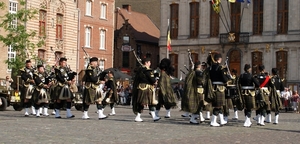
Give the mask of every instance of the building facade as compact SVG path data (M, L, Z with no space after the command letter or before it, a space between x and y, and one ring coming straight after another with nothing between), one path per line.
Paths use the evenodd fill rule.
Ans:
M211 2L207 0L165 0L161 2L161 20L170 19L170 32L172 51L166 52L168 23L161 23L160 50L160 55L165 57L168 53L176 69L177 76L181 75L179 70L186 71L185 65L190 66L190 62L188 56L188 50L190 51L193 61L205 61L210 51L218 51L222 53L223 61L228 57L228 64L230 69L237 69L239 74L243 73L243 68L245 64L251 64L253 74L257 74L259 64L265 65L266 71L270 73L272 68L278 68L280 77L284 78L286 85L294 90L298 90L300 85L300 64L299 60L300 56L300 19L299 14L300 4L300 0L254 0L249 3L245 0L245 3L227 3L227 1L221 1L220 7L213 8Z
M159 30L151 20L148 16L142 13L131 11L130 5L127 5L122 8L117 8L115 12L116 24L114 43L114 56L115 60L114 63L114 67L130 75L134 73L135 68L140 65L137 61L137 57L142 59L147 57L151 59L151 68L156 69L159 62L159 48L158 44L160 32ZM136 55L136 57L132 51L133 49Z
M124 4L125 5L130 5L132 9L132 11L139 12L139 13L143 13L150 17L150 18L153 22L159 29L160 25L160 21L161 21L160 15L160 11L161 7L160 6L160 1L162 0L142 0L144 1L138 0L114 0L116 1L115 3L116 7L118 7L122 8ZM165 22L167 22L166 19Z
M99 61L99 68L102 70L113 67L113 51L114 17L114 8L115 0L77 0L77 6L79 11L79 15L78 42L78 48L79 52L78 61L79 66L78 67L78 72L80 72L80 77L82 76L81 71L84 70L89 62L89 57L98 57Z

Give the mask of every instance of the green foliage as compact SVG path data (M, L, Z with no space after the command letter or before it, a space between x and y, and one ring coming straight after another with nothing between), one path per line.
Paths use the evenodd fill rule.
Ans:
M17 74L18 70L24 67L24 63L26 59L36 59L35 50L36 47L41 47L44 43L44 41L40 40L36 43L32 42L33 38L35 38L37 34L37 32L35 31L31 31L27 30L26 25L27 22L33 19L35 19L37 14L38 14L38 10L37 10L33 8L28 8L26 7L26 3L24 0L20 0L18 4L18 8L17 12L13 14L8 11L7 12L4 16L0 17L2 23L0 23L0 28L2 28L4 32L3 31L0 35L0 39L4 44L5 45L0 47L7 49L7 47L11 45L12 46L12 50L16 52L16 58L13 60L6 60L5 63L7 63L9 67L13 69L13 75ZM0 8L4 8L6 7L4 3L0 1ZM17 26L12 25L12 22L16 21L17 19Z

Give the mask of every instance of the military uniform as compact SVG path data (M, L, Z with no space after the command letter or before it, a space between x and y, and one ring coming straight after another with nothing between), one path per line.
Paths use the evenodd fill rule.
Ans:
M273 76L271 78L271 80L270 80L273 86L271 87L271 91L269 97L271 104L271 110L275 112L275 120L273 124L278 124L279 112L282 107L282 103L280 98L281 96L281 91L284 91L284 88L283 83L281 79L277 74L278 70L275 68L273 68L272 71ZM267 114L266 121L267 123L271 123L271 111L269 110L268 109Z
M59 66L55 68L55 73L57 82L57 86L55 88L55 95L54 99L56 99L55 108L55 113L56 111L55 117L57 118L61 118L60 114L60 110L63 106L63 102L61 101L66 101L66 109L67 113L66 117L68 118L72 118L75 117L75 116L71 114L71 100L73 95L71 91L70 90L69 81L71 80L68 74L71 73L70 69L66 68L68 67ZM62 62L68 60L65 58L61 58L59 62L61 63Z
M154 121L160 120L159 119L155 113L155 106L153 97L154 85L156 82L153 71L151 68L145 66L145 65L139 68L138 69L134 80L133 87L133 92L132 99L133 111L136 115L135 121L138 122L144 121L140 118L140 117L145 105L148 105L150 112Z
M270 77L263 72L264 68L264 66L260 66L260 68L262 72L259 74L258 74L257 78L260 84L260 88L259 93L257 96L257 105L258 111L257 109L258 119L258 125L264 126L265 125L264 123L266 115L266 111L269 110L271 110L270 99L269 100L270 91L272 84L270 80Z
M42 73L38 72L34 74L34 78L36 86L35 90L33 94L33 99L36 111L36 116L39 117L40 115L39 107L44 107L44 116L48 116L48 104L50 100L49 87L48 87L50 83L50 79L51 79L49 75L46 72Z
M117 113L115 113L115 107L114 109L115 104L119 102L119 98L118 96L116 83L114 77L109 77L107 81L106 81L104 86L106 90L105 98L104 99L102 103L103 108L107 105L109 104L112 111L109 115L113 116Z
M256 109L256 100L255 98L256 94L255 89L259 87L259 83L252 75L252 74L248 72L248 68L249 70L251 66L246 64L244 70L245 68L245 73L241 74L239 80L239 84L243 101L244 103L244 111L246 118L244 125L246 127L250 127L252 123L251 123L250 119L251 115L251 110Z
M35 72L35 70L31 67L25 67L21 69L20 70L21 74L21 78L23 81L23 87L21 93L21 99L25 108L25 116L26 116L30 115L28 113L29 108L32 106L32 95L34 91L34 88L33 75ZM32 113L35 114L35 110L33 106L32 109ZM28 61L28 62L32 63L29 61Z

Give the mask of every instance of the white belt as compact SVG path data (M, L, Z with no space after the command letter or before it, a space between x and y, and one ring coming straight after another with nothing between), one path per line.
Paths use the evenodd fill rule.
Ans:
M269 88L267 87L261 87L261 89L265 89L265 90Z
M224 85L224 83L222 82L212 82L212 84L219 85Z
M256 89L252 86L242 86L241 89Z

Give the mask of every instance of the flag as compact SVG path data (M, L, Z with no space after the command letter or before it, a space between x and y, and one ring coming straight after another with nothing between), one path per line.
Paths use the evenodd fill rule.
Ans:
M168 51L171 51L172 50L171 45L170 31L169 25L168 24L167 38L167 47Z
M231 3L235 3L237 1L235 0L227 0Z
M212 6L214 11L218 14L220 11L220 6L221 0L211 0Z

